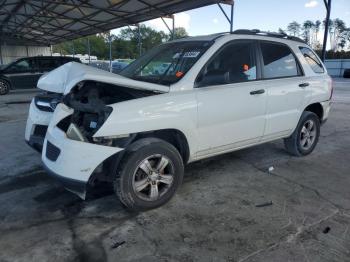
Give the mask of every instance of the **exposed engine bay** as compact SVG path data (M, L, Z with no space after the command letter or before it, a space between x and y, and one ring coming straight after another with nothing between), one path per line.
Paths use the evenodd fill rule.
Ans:
M158 94L159 92L129 88L103 83L88 81L80 83L67 94L63 99L63 103L74 110L74 113L61 121L57 126L66 132L69 131L72 139L76 140L93 142L92 137L103 124L111 113L113 107L107 106L116 103Z

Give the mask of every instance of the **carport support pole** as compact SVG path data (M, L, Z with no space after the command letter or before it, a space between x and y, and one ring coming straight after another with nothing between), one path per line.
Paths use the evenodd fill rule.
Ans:
M140 24L137 24L138 28L138 41L139 55L140 56L142 55L142 51L141 40L141 33Z
M218 6L225 17L229 23L230 25L230 33L234 32L233 31L233 23L234 7L234 2L233 0L227 2L231 2L227 4L231 5L231 10L230 17L228 17L228 16L223 8L220 3L217 3Z
M3 63L2 50L2 42L0 42L0 65L4 64Z
M109 60L110 72L112 72L112 38L110 33L109 35Z
M233 31L233 22L234 8L234 1L231 6L231 10L230 23L230 33L234 32Z
M90 47L90 41L88 36L87 38L88 52L89 65L91 63L90 52L91 52Z
M329 23L331 8L331 0L324 0L324 3L327 11L325 27L323 43L322 52L322 60L324 63L326 56L326 49L328 34Z
M172 15L172 40L174 40L175 34L175 17L176 16Z

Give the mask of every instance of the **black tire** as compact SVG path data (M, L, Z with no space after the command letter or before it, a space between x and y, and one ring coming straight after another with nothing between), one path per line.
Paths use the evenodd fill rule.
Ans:
M0 95L6 95L10 90L10 85L6 80L0 79Z
M175 147L163 140L155 138L144 138L133 143L127 150L117 170L114 182L114 189L119 199L129 210L138 211L156 208L164 204L170 200L183 180L184 166L183 161L179 153ZM171 185L160 183L162 182L151 181L152 175L147 175L145 171L139 166L149 157L149 163L153 163L155 170L160 162L156 162L158 157L152 158L154 156L159 156L161 160L164 156L169 162L167 169L171 170L172 176ZM136 183L146 179L149 180L148 185L142 191L138 191L135 187ZM157 186L157 199L151 199L151 190L152 186ZM165 168L162 173L165 177ZM163 195L161 190L158 187L163 189ZM159 172L158 177L162 177ZM137 180L140 175L142 177ZM150 199L146 199L148 195Z
M313 151L317 144L319 138L320 132L320 121L317 115L313 113L308 111L304 111L300 119L296 129L290 137L284 139L285 149L291 154L298 157L308 155ZM314 126L315 135L311 136L312 131L308 133L309 135L307 138L304 133L302 131L304 126L306 128L310 122L313 122ZM307 139L310 138L310 145L307 147L302 146L303 142L303 139ZM313 136L314 138L311 140Z

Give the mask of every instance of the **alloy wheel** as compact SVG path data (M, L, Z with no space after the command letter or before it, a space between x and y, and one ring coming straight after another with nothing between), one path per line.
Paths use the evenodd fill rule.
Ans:
M170 159L163 155L158 154L148 157L140 162L135 171L133 177L133 189L135 194L140 198L147 201L155 201L160 198L169 191L173 183L174 179L174 166Z
M316 125L313 120L310 119L305 122L301 130L300 135L300 140L299 138L301 148L304 150L309 150L313 145L316 139L317 132L316 127Z
M9 88L7 83L4 81L0 80L0 95L6 94L8 92L8 88Z

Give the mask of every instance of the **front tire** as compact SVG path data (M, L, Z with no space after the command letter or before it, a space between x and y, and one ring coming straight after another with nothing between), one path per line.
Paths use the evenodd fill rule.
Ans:
M317 144L319 138L320 132L320 121L317 115L313 113L308 111L304 111L295 130L292 135L284 140L285 147L288 152L293 155L298 157L308 155L313 151Z
M178 187L182 182L184 170L183 160L175 147L165 141L154 138L145 138L137 141L128 149L125 156L121 162L114 181L114 189L121 202L129 209L133 211L137 211L150 209L158 207L168 202L175 193Z
M0 79L0 95L6 95L10 90L10 85L6 80Z

